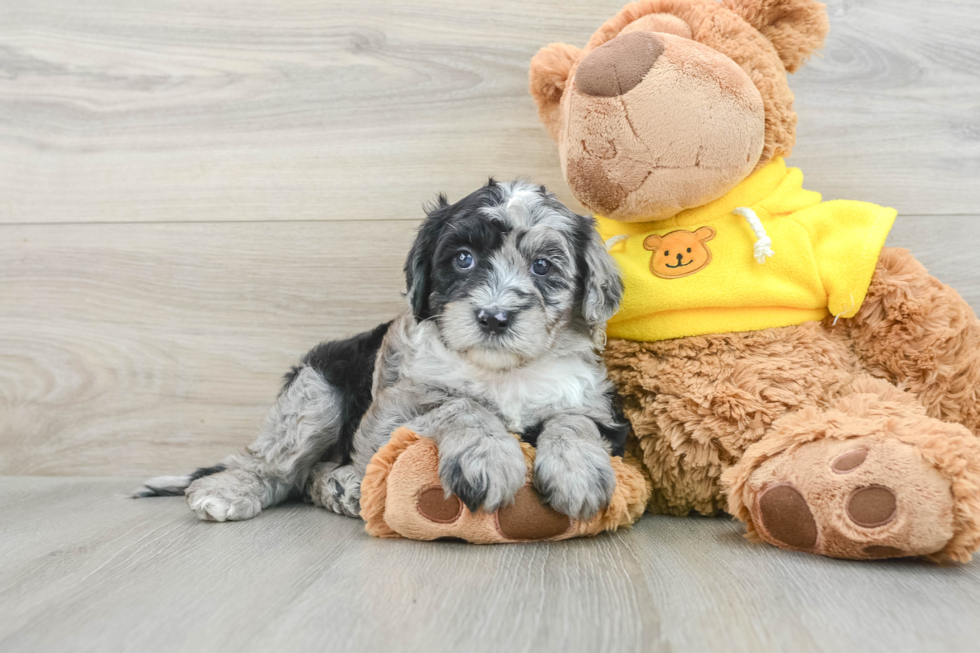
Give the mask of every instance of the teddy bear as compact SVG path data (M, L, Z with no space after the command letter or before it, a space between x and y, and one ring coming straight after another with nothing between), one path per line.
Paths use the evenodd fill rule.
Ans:
M557 144L561 168L572 195L595 215L600 231L623 274L626 290L620 311L609 323L605 358L633 430L631 444L654 482L647 511L672 515L729 513L745 523L748 538L788 549L847 559L927 556L935 560L968 561L980 542L980 321L956 291L934 279L908 251L883 246L897 211L860 201L827 201L804 187L802 172L785 164L794 144L796 120L788 79L822 43L829 27L824 5L808 0L642 0L630 3L600 27L583 48L555 42L539 51L530 64L530 89L542 123Z

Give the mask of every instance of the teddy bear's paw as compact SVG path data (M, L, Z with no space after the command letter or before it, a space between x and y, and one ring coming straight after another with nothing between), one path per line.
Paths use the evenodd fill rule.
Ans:
M916 447L884 434L844 439L821 439L784 451L761 464L748 479L749 501L752 522L762 539L779 547L850 559L873 559L935 554L953 537L953 501L950 482L922 457Z

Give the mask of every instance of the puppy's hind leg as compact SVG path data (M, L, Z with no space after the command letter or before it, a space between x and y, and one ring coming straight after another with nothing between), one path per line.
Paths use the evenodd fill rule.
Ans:
M326 381L321 373L311 365L305 365L297 370L273 406L258 437L245 454L232 456L225 461L226 470L194 480L185 492L189 506L200 518L211 521L244 520L256 516L262 509L281 503L304 488L312 468L339 442L345 415L343 391Z
M360 489L361 477L355 470L354 465L345 465L339 466L335 463L329 463L316 464L310 478L307 489L308 496L314 504L339 514L356 518L360 516Z

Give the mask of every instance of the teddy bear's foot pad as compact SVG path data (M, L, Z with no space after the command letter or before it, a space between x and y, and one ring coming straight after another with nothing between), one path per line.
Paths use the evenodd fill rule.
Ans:
M777 483L766 488L759 498L759 520L764 526L772 538L790 547L801 549L811 549L816 545L818 534L818 527L813 515L801 493L789 483Z
M483 515L484 519L495 520L496 529L503 540L513 541L549 539L564 535L572 525L570 518L542 504L540 498L530 485L525 485L517 493L512 503L501 508L493 515ZM435 524L447 525L456 523L464 514L463 502L455 495L446 496L442 486L435 485L420 491L416 506L420 516Z
M764 462L751 476L748 487L756 497L749 505L755 527L761 538L777 546L836 557L866 559L927 555L940 551L953 535L953 501L948 480L922 458L914 447L882 434L851 439L822 439L788 450Z
M417 510L425 518L435 523L444 524L454 523L462 515L463 503L456 495L445 496L444 489L440 486L432 486L420 492L417 504Z
M496 516L497 528L504 537L510 540L534 540L555 538L568 532L571 526L571 520L568 516L558 512L547 506L543 505L538 495L530 485L525 485L518 492L513 503L498 510Z

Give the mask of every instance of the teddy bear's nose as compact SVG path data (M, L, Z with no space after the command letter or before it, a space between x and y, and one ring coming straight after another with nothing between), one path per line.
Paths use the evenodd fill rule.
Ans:
M619 35L591 52L579 65L575 78L576 87L583 93L591 96L612 97L623 95L638 85L663 53L665 45L662 38L651 32L638 31Z

